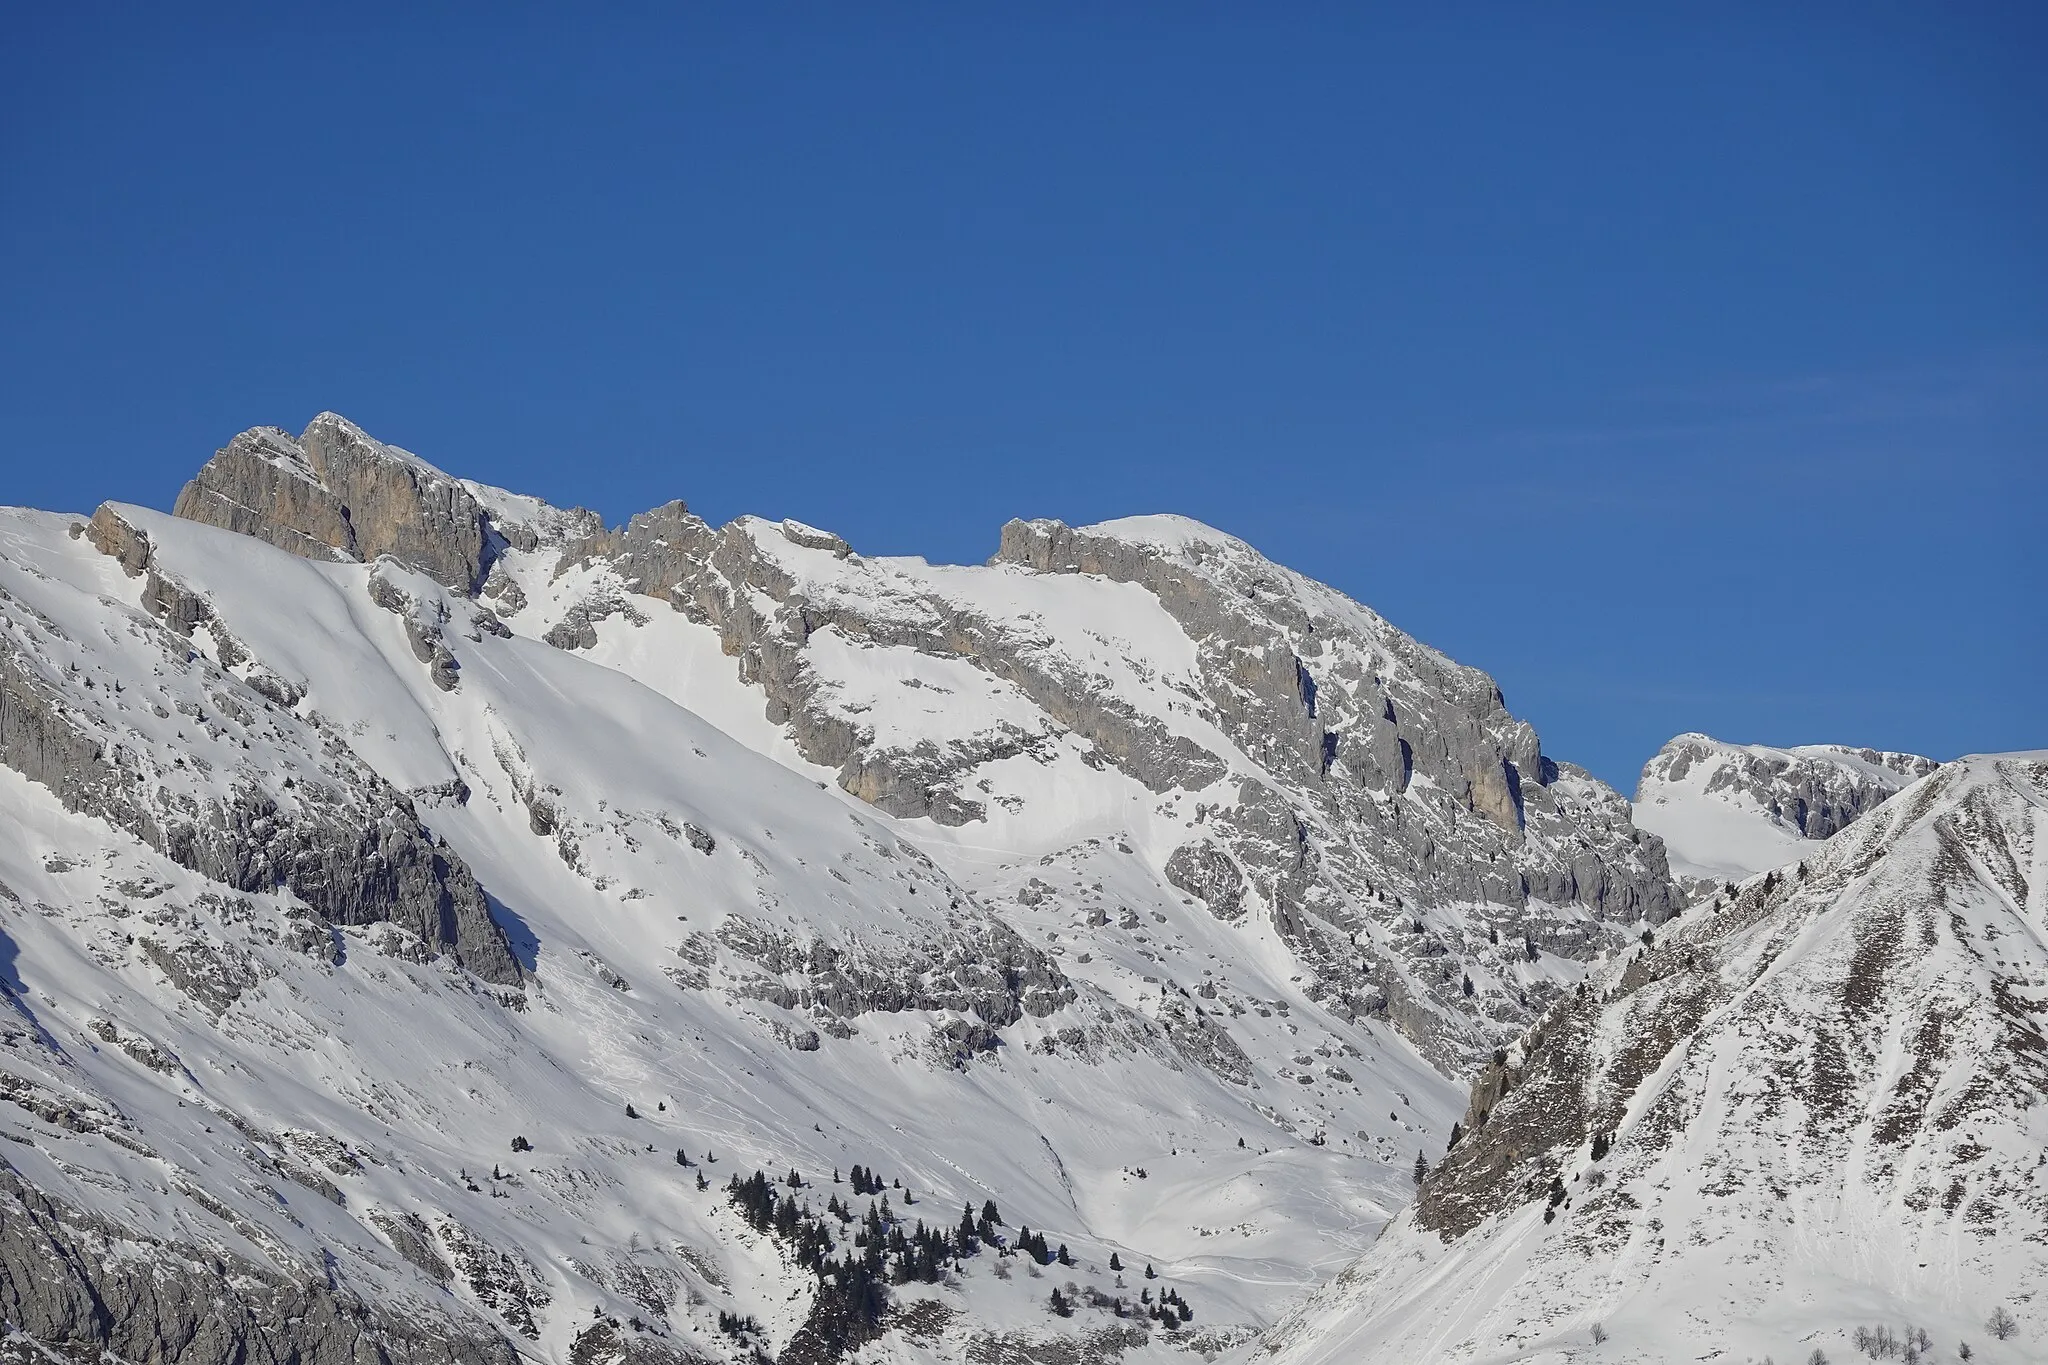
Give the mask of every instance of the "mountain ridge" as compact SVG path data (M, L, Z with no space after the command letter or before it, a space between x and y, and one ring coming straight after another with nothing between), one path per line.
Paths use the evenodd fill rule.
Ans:
M713 528L678 500L608 528L598 516L454 476L325 412L299 436L257 427L215 453L167 513L111 502L85 520L9 510L0 533L0 808L23 839L0 859L0 963L14 1020L0 1049L0 1133L21 1150L0 1193L0 1262L22 1277L5 1313L38 1341L134 1359L232 1360L268 1338L311 1360L627 1362L1018 1359L1173 1360L1243 1348L1297 1296L1370 1244L1407 1201L1410 1163L1473 1115L1460 1082L1608 971L1604 960L1699 914L1620 794L1544 750L1492 681L1222 532L1179 517L1008 522L985 566L862 555L830 530L749 516ZM853 1164L901 1181L884 1222L830 1222ZM196 1308L238 1278L252 1289L235 1324L202 1327ZM818 1261L819 1244L888 1269L881 1319L854 1262ZM123 1237L143 1248L136 1278L100 1266ZM785 1195L722 1185L758 1167ZM1024 1251L1024 1222L1073 1254ZM954 1248L933 1261L923 1207ZM177 1260L198 1253L218 1274L178 1277ZM1018 1221L975 1227L984 1200Z

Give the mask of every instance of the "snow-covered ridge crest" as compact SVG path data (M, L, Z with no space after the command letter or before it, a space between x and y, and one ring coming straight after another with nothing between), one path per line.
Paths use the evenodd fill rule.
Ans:
M1784 871L1770 871L1683 913L1560 1002L1480 1075L1455 1145L1423 1182L1419 1200L1362 1259L1268 1339L1275 1365L1592 1358L1622 1361L1757 1357L1850 1359L1858 1327L1915 1325L1945 1344L1968 1339L1984 1361L2030 1360L2048 1326L2038 1287L2048 1262L2038 1230L2048 1222L2048 1033L2048 752L1970 757L1939 767ZM2002 1344L1983 1325L2002 1310L2019 1334Z
M1724 880L1738 880L1799 860L1816 841L1828 838L1937 766L1935 760L1916 755L1834 745L1779 747L1726 743L1701 734L1684 734L1668 742L1644 767L1633 802L1636 824L1664 839L1674 870L1699 893Z

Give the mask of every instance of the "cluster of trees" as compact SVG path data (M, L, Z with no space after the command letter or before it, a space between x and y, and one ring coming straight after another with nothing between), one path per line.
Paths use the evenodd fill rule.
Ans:
M1176 1289L1164 1288L1154 1301L1148 1290L1141 1290L1141 1302L1147 1305L1149 1318L1169 1327L1177 1327L1191 1321L1194 1315L1192 1309Z
M822 1215L786 1188L787 1180L772 1180L758 1169L749 1177L732 1176L727 1185L727 1195L749 1226L786 1244L798 1264L812 1271L819 1281L807 1327L832 1350L840 1353L876 1336L886 1307L890 1223L883 1220L880 1208L872 1205L855 1246L843 1246L828 1218L842 1229L854 1219L834 1196ZM905 1250L898 1258L898 1273L909 1279L905 1267L923 1269L908 1252L908 1242L896 1228Z
M726 1195L750 1227L781 1242L796 1262L817 1276L818 1291L802 1333L835 1356L878 1336L892 1285L934 1282L988 1246L1005 1256L1022 1252L1042 1266L1077 1264L1068 1247L1025 1225L1007 1243L999 1229L1006 1226L993 1199L985 1201L979 1213L965 1204L953 1230L901 1219L891 1207L887 1186L871 1171L856 1165L849 1174L856 1194L875 1196L859 1215L834 1192L819 1211L800 1193L807 1187L797 1170L773 1179L760 1169L745 1178L735 1175L726 1184ZM1172 1329L1192 1320L1193 1311L1176 1289L1143 1290L1139 1297L1148 1317ZM758 1330L752 1320L721 1312L719 1329L738 1338ZM1121 1298L1110 1299L1090 1290L1088 1301L1127 1317L1135 1310ZM1052 1293L1052 1312L1071 1316L1074 1301L1057 1288ZM1112 1252L1108 1268L1120 1274L1125 1264ZM1148 1281L1158 1276L1149 1263L1143 1269Z
M1193 1320L1193 1310L1176 1290L1170 1288L1162 1289L1156 1299L1150 1289L1141 1289L1139 1305L1149 1319L1169 1329L1178 1328ZM1111 1311L1118 1317L1130 1317L1136 1309L1120 1296L1108 1297L1093 1289L1085 1289L1082 1296L1089 1305ZM1072 1316L1076 1302L1058 1286L1050 1292L1049 1311L1060 1317Z
M1934 1347L1931 1335L1923 1328L1909 1326L1896 1331L1888 1326L1880 1325L1873 1327L1858 1326L1855 1330L1852 1339L1857 1349L1873 1360L1899 1360L1905 1365L1931 1360ZM1986 1329L1999 1340L2007 1340L2017 1333L2018 1324L2001 1304L1986 1321ZM1974 1351L1966 1340L1958 1344L1957 1357L1966 1363L1974 1358ZM1817 1350L1818 1362L1809 1361L1809 1365L1826 1365L1824 1356Z
M857 1166L851 1174L856 1192L881 1195L859 1216L833 1193L821 1213L797 1193L805 1187L798 1171L773 1180L762 1171L728 1180L727 1195L751 1228L774 1237L787 1248L797 1264L811 1271L820 1282L806 1329L831 1350L843 1351L875 1337L888 1303L888 1285L941 1280L947 1269L979 1253L984 1244L1001 1246L1001 1217L993 1201L986 1201L979 1217L964 1206L957 1231L931 1227L920 1220L910 1224L896 1216L880 1178ZM1066 1255L1066 1247L1039 1257L1042 1264ZM1035 1247L1044 1248L1043 1236L1026 1232Z
M887 1188L879 1177L863 1166L854 1165L849 1172L847 1178L856 1195L879 1195ZM896 1188L901 1188L900 1181L895 1183ZM839 1182L835 1171L835 1184Z
M743 1341L749 1334L758 1335L761 1329L756 1319L750 1315L741 1315L722 1310L718 1314L718 1330L722 1333Z

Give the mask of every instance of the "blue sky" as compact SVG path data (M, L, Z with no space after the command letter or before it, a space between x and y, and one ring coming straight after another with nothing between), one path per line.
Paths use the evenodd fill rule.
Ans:
M1496 677L1547 748L1625 787L1659 742L1682 729L1772 743L1847 741L1937 754L2048 744L2048 95L2048 22L2036 6L1412 7L1194 6L617 6L596 24L561 7L22 7L0 52L0 501L83 510L110 496L167 506L186 476L237 430L335 410L459 473L623 517L677 495L714 521L752 510L832 526L865 551L979 561L1005 518L1181 511L1236 533Z

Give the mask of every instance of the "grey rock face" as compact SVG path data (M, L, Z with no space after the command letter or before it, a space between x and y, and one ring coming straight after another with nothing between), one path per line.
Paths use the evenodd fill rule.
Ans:
M379 443L337 414L323 412L296 441L277 428L256 428L239 436L214 456L180 494L173 514L260 538L303 557L369 560L386 554L460 591L471 592L483 581L492 542L488 514L466 486L401 450Z
M368 595L378 606L402 618L413 654L422 663L428 666L430 680L443 692L454 692L459 684L459 662L448 648L443 633L447 620L446 610L437 603L429 610L379 572L373 572L368 583Z
M1280 777L1317 782L1339 763L1381 790L1402 790L1418 771L1508 832L1521 830L1519 787L1543 782L1540 748L1533 728L1507 714L1498 687L1484 673L1457 665L1326 588L1304 594L1301 581L1240 545L1193 543L1178 557L1146 544L1081 531L1050 521L1013 521L1005 525L995 562L1021 563L1042 572L1094 574L1147 587L1203 649L1209 694L1237 740ZM1414 676L1416 707L1389 691L1385 673L1368 673L1325 644L1348 636Z
M842 559L848 557L852 552L848 542L836 534L814 528L790 519L784 519L778 528L786 539L800 547L825 550Z
M836 948L818 941L803 942L752 921L734 916L721 927L716 940L744 962L770 975L747 993L785 1008L811 1010L821 1017L852 1019L871 1012L950 1011L973 1014L988 1028L1001 1029L1027 1016L1042 1018L1073 1002L1077 993L1052 960L1006 927L982 917L953 926L953 931L879 953ZM791 974L802 976L799 985L779 979Z
M302 1365L516 1365L518 1355L507 1341L479 1319L413 1311L401 1316L386 1313L310 1275L296 1280L257 1265L160 1243L49 1199L0 1160L0 1319L20 1340L63 1358L156 1365L241 1365L251 1361L298 1362Z
M624 527L611 532L601 528L566 545L558 562L557 574L601 559L613 565L629 591L670 601L677 589L699 578L717 535L680 500L634 515Z
M1164 870L1168 882L1198 899L1220 918L1234 919L1243 913L1244 880L1235 863L1211 841L1199 840L1182 846L1169 857Z
M300 445L281 429L261 426L242 433L221 449L181 491L173 514L267 541L302 557L322 559L356 558L354 534L343 502L321 482Z

